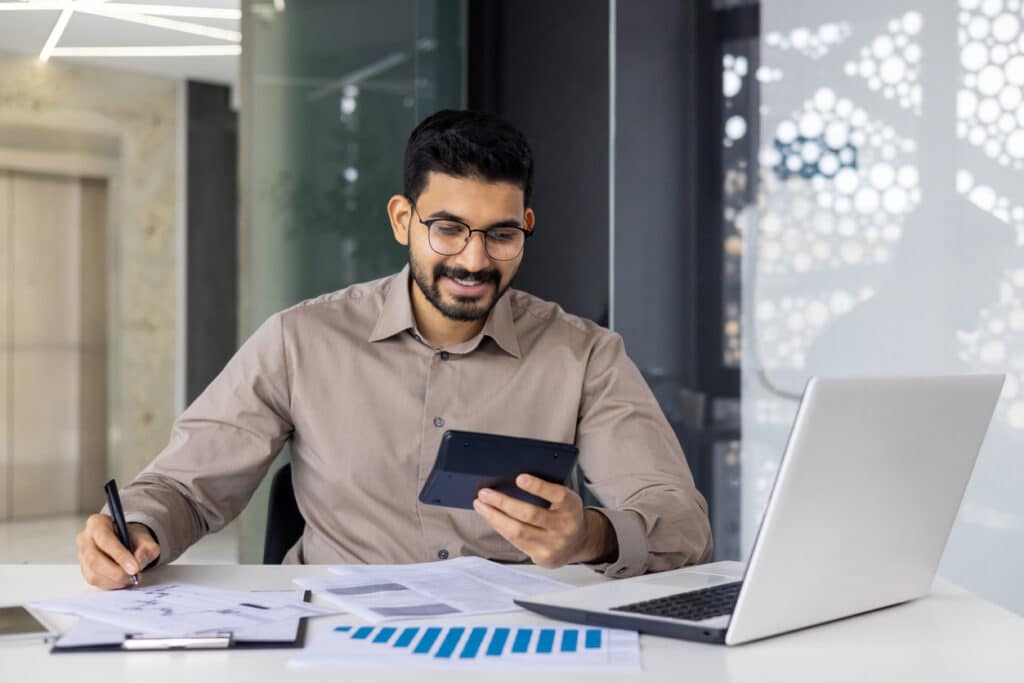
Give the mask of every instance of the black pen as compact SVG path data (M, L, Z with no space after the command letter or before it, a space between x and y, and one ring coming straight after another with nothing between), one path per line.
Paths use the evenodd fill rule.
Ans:
M111 479L104 487L107 503L112 516L117 534L121 542L128 551L134 555L134 549L129 537L128 531L116 484L116 480ZM139 582L138 574L131 574L132 583L137 586Z

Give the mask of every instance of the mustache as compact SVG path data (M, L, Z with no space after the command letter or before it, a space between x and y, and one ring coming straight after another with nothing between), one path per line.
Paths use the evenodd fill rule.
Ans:
M449 267L439 263L434 269L434 276L435 282L442 276L448 277L454 279L474 279L483 282L492 282L496 284L500 283L500 273L495 269L489 269L473 272L466 269Z

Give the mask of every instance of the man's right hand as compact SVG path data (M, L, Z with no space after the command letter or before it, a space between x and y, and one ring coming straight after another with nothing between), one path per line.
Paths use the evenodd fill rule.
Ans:
M76 538L78 557L82 573L88 583L105 590L124 588L131 585L130 575L138 574L161 554L159 546L147 527L138 523L127 524L130 540L135 550L133 556L119 540L110 516L103 514L94 514L88 518L84 529Z

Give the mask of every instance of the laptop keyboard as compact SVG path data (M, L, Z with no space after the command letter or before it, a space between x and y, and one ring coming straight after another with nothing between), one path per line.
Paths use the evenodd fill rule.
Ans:
M611 608L612 610L692 621L699 621L732 613L738 598L742 582L735 582L698 590L685 592Z

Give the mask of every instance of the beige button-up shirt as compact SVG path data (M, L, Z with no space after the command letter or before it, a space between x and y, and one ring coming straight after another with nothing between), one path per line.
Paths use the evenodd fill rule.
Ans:
M240 513L283 445L291 440L294 491L306 527L300 541L288 552L285 562L326 563L406 563L469 555L516 563L530 559L499 535L474 511L421 504L417 496L433 465L442 434L449 428L575 443L586 482L618 536L619 556L613 563L596 567L612 576L628 576L709 560L711 539L706 503L697 490L676 438L640 373L626 355L620 336L524 292L510 289L499 299L478 336L446 349L435 348L418 334L412 312L407 267L396 275L326 294L273 315L250 337L217 377L174 424L170 444L121 494L128 521L143 522L153 530L161 546L160 563L170 562L205 534L218 530Z

